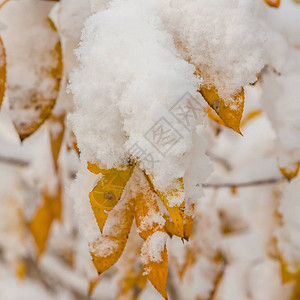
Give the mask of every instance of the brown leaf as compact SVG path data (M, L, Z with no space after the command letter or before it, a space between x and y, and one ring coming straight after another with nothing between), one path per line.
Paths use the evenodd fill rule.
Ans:
M116 263L122 254L127 242L128 237L132 224L134 216L134 201L135 200L131 199L124 203L119 202L109 216L110 220L115 223L108 228L107 233L101 235L98 239L93 242L89 244L90 253L93 259L93 262L97 270L99 275Z
M217 91L215 87L211 87L201 86L200 92L209 105L213 108L227 126L231 128L236 132L241 133L240 128L240 122L242 117L244 105L244 89L242 88L241 92L233 96L230 101L226 101L218 96Z
M6 56L5 49L2 40L0 36L0 108L1 106L5 91L6 79Z
M125 169L121 170L115 168L104 170L102 169L98 171L94 165L93 167L96 174L101 172L103 176L101 178L97 183L95 187L89 195L90 201L91 206L98 224L100 231L102 232L109 212L113 209L120 199L124 189L133 172L134 166L128 165ZM90 167L93 164L89 164Z

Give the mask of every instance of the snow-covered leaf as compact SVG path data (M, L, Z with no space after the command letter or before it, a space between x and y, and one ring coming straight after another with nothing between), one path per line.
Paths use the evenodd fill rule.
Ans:
M168 270L168 256L166 246L167 235L164 228L165 221L160 211L157 201L158 200L157 196L150 187L146 187L135 197L135 216L136 222L140 236L145 240L142 249L142 257L144 264L145 273L150 281L153 285L166 300L167 296L166 286Z
M10 114L21 139L24 139L37 130L50 114L57 98L62 72L62 54L59 36L48 16L53 3L48 1L23 0L25 1L10 1L0 10L1 20L6 26L2 36L5 45L7 58L7 84L6 89L9 101L10 110ZM15 22L16 18L19 22ZM15 38L18 36L23 38Z
M215 111L220 117L228 127L232 128L235 132L241 133L240 128L240 122L242 117L244 106L244 89L242 88L241 92L233 96L231 100L226 101L218 96L217 90L213 87L208 87L202 86L200 91L202 95L207 102Z
M99 275L116 263L122 254L127 242L128 237L131 227L134 216L134 199L129 199L123 203L119 203L111 213L110 216L112 224L109 224L110 226L107 233L101 234L99 238L89 244L90 253L93 259L94 266L96 267Z

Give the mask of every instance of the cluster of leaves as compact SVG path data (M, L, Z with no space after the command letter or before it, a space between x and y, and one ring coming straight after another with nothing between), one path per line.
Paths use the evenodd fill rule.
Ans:
M95 174L101 174L103 175L89 195L91 205L100 230L103 234L100 239L89 245L94 264L99 274L111 267L120 257L125 247L134 217L141 238L145 241L142 252L143 256L148 257L151 246L151 239L156 235L163 238L164 245L158 249L160 259L151 258L145 259L144 270L148 278L164 298L167 298L166 285L168 270L168 256L164 238L167 233L170 236L175 235L183 239L188 239L191 233L193 222L191 209L188 210L190 214L185 214L186 206L188 205L184 199L184 188L182 178L178 179L174 189L168 191L162 192L156 189L153 184L150 176L140 170L140 175L145 178L137 177L142 181L144 180L148 186L143 188L139 185L139 190L134 197L130 197L122 206L116 207L124 191L126 185L134 172L134 168L138 168L135 163L131 163L123 169L101 169L95 164L88 163L88 169ZM112 253L108 255L104 250L100 256L97 250L101 243L109 243L111 240L116 242L116 246L113 249ZM109 214L112 214L112 218L121 220L112 230L110 228L108 234L105 230L105 224ZM172 206L170 202L173 197L180 197L182 200L181 204ZM162 203L166 209L162 209Z

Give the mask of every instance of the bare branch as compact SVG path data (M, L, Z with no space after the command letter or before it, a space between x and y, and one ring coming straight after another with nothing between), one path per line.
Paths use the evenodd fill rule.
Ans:
M215 161L224 167L227 171L231 171L232 169L232 167L230 163L225 159L224 158L217 155L216 154L209 151L207 151L206 154L214 161Z
M264 185L274 184L288 180L284 177L279 177L281 178L273 178L261 179L247 182L233 183L205 183L201 185L205 188L212 188L216 189L221 188L233 188L231 187L241 188L257 186Z
M19 158L10 157L0 156L0 161L1 163L17 165L23 166L27 166L29 163L30 162Z

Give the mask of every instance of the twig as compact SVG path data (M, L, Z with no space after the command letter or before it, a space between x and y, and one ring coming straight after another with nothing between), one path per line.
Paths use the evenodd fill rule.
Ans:
M273 184L281 182L287 180L285 177L282 177L278 178L271 178L256 180L247 182L233 183L205 183L201 185L205 188L216 188L214 189L223 188L230 188L234 187L239 188L249 187L263 185Z
M8 164L12 164L16 165L25 166L29 164L29 161L27 161L22 159L10 157L0 156L0 162Z
M227 171L231 171L232 169L232 167L230 163L225 159L224 158L217 155L209 151L207 151L206 154L213 160L217 162L223 166Z

